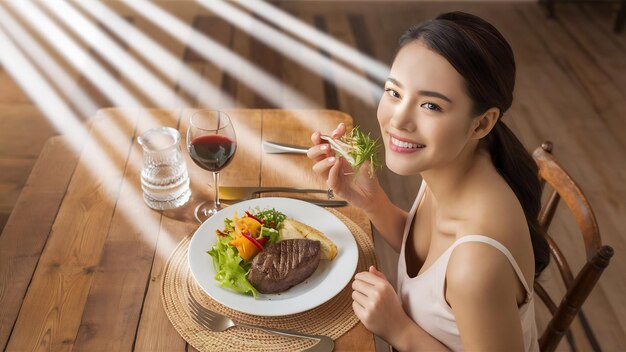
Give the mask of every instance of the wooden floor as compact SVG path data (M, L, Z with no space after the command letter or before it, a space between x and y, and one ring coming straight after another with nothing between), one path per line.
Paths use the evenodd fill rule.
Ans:
M71 121L85 124L99 107L132 105L170 107L330 108L350 113L357 124L377 135L376 106L382 78L350 49L354 49L387 66L399 36L408 26L449 10L463 10L480 15L498 27L514 48L518 67L515 101L505 119L530 151L548 139L555 143L555 155L585 191L596 213L604 241L615 248L616 256L583 308L602 351L620 350L626 346L626 258L623 254L626 242L626 35L611 32L618 4L558 4L558 20L546 20L545 8L535 3L523 3L323 2L273 2L273 6L298 19L303 24L345 44L347 53L326 45L335 43L324 38L318 43L304 29L271 21L279 16L227 4L210 10L192 2L153 2L133 1L133 8L118 2L105 2L105 9L85 8L73 3L66 5L12 5L0 3L0 185L0 229L5 224L45 140L52 135L77 133ZM401 178L384 171L379 177L396 204L408 209L414 199L418 178ZM390 277L395 277L395 256L380 241L376 242L382 266ZM574 229L574 224L562 211L553 225L555 237ZM582 259L582 245L564 237L559 240L566 250ZM593 344L580 342L581 350L592 350ZM545 312L538 308L539 321L545 321ZM582 262L573 260L575 268Z

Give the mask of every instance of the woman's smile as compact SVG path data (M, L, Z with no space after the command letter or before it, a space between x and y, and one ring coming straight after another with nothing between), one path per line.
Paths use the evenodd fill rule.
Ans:
M403 139L390 135L389 142L389 146L392 151L399 153L412 153L420 150L421 149L425 148L425 145L417 143Z

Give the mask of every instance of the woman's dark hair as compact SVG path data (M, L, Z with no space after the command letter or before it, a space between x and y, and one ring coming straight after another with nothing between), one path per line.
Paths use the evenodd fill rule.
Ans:
M452 12L440 15L436 18L411 28L401 36L396 53L407 44L418 40L430 49L444 57L465 79L467 92L473 102L473 115L478 115L493 107L499 108L500 114L498 121L483 142L487 145L492 161L498 171L515 193L522 206L530 232L535 258L535 275L539 274L549 263L549 252L548 245L538 221L538 216L541 205L541 187L538 176L538 167L531 156L511 130L501 120L503 114L512 104L515 79L515 62L511 47L496 28L484 20L476 16L461 12Z

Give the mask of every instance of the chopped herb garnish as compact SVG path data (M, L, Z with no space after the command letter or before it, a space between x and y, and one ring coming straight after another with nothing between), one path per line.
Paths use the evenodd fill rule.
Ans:
M263 210L258 212L254 212L254 216L259 219L263 222L264 226L278 230L283 222L286 218L286 215L272 208L272 209Z

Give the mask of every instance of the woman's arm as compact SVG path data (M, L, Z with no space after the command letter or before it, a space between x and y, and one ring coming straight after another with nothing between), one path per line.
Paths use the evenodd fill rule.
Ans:
M498 249L483 243L466 243L454 250L449 261L446 276L446 298L454 312L463 345L467 351L522 351L524 347L522 328L518 310L517 297L519 281L515 272L507 258Z
M380 185L376 182L371 203L361 207L366 213L371 222L385 240L392 248L398 254L401 248L404 230L408 215L408 213L395 205L391 201Z
M393 288L383 274L371 266L368 271L356 274L352 286L354 290L353 295L353 309L357 316L367 329L384 339L399 351L448 351L448 348L421 328L404 312L399 299Z

